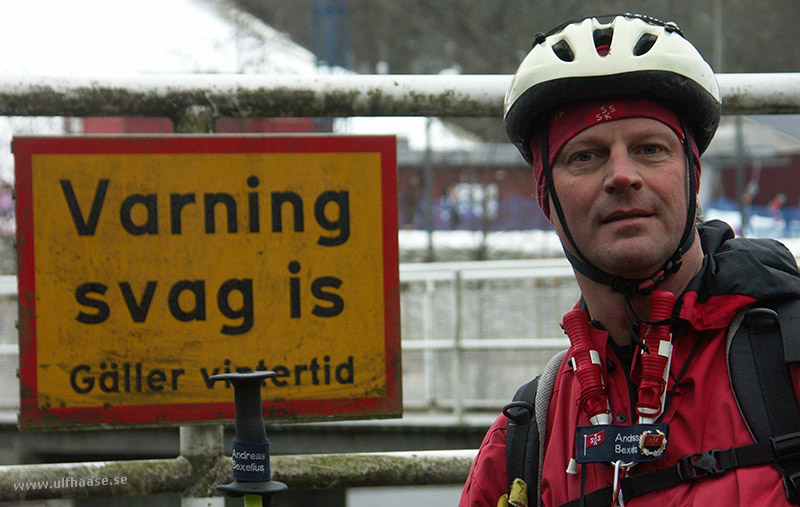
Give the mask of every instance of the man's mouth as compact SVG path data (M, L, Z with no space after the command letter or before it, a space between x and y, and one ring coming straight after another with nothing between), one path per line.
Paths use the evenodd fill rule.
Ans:
M602 220L602 223L605 224L626 220L641 218L646 218L652 216L652 213L650 213L638 210L633 211L623 211L615 212L611 214Z

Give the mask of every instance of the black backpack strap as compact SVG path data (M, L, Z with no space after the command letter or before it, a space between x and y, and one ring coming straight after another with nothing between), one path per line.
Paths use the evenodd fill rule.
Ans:
M548 411L558 371L568 350L563 350L552 357L541 374L518 389L512 402L504 407L503 412L508 419L506 439L506 453L509 499L511 498L511 487L516 479L522 479L527 487L528 505L532 507L540 504L540 488L543 453L544 449L540 442L544 442Z
M794 357L800 344L800 299L778 304L777 312L769 308L755 307L748 310L744 315L742 323L730 339L728 347L728 357L731 382L741 413L756 442L763 442L797 433L800 428L800 412L788 364L800 359ZM790 503L800 503L800 447L797 452L785 454L772 465L781 473Z
M503 413L508 419L506 439L506 454L508 485L509 492L515 479L521 478L532 488L536 483L529 482L526 476L526 465L531 456L527 455L529 447L535 446L536 454L535 458L538 463L538 429L535 414L535 400L540 376L537 377L520 387L515 394L512 402L503 408Z
M768 308L757 307L749 310L744 317L744 321L734 336L729 347L729 359L732 386L744 418L756 441L762 441L774 436L795 432L800 426L800 408L797 403L788 366L785 359L783 341L778 313Z
M793 364L800 364L800 299L796 299L779 305L780 322L783 339L784 354L786 363Z
M620 482L623 499L629 499L659 490L668 489L688 481L707 480L735 469L775 462L786 456L800 452L800 432L790 435L771 439L767 441L740 447L727 449L715 449L702 453L688 455L680 458L675 465L623 478ZM582 505L589 507L610 507L613 500L613 492L611 486L605 486L586 495L563 504L561 507L578 507Z

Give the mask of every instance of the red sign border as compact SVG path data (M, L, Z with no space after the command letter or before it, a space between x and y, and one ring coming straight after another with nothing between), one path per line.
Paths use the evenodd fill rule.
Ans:
M381 153L385 345L386 357L386 394L381 397L283 401L262 403L264 416L267 421L299 421L399 417L402 413L401 360L400 342L396 144L395 136L285 135L177 135L14 137L12 145L15 161L15 179L17 235L20 369L20 412L18 426L28 429L80 429L98 426L157 425L191 422L207 422L233 419L235 412L231 394L231 402L53 408L38 408L34 238L32 156L39 154L165 154L190 153Z

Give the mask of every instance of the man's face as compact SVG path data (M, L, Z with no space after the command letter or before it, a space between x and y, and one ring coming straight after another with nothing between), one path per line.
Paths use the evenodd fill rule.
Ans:
M553 180L567 226L577 246L589 262L609 273L629 278L644 278L656 272L676 250L685 226L687 213L686 170L683 147L675 133L663 123L647 118L632 118L598 124L579 133L565 144L552 167ZM550 215L563 245L571 249L550 199Z

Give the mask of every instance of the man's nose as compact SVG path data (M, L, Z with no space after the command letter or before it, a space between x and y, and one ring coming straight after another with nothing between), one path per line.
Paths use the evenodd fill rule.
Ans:
M604 184L605 191L609 193L614 193L623 192L630 189L638 190L642 187L643 181L636 163L626 149L613 149L609 154L606 170L607 172Z

